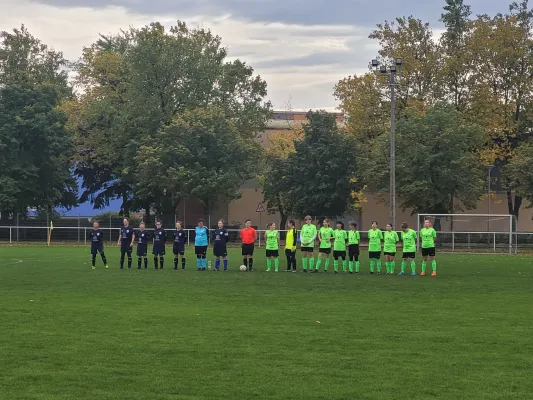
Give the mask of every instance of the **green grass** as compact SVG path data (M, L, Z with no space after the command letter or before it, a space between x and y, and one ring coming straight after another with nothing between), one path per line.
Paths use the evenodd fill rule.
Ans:
M118 270L118 248L106 248L112 269L104 270L99 259L96 271L91 270L86 247L59 247L1 246L2 264L0 268L0 399L211 399L531 399L533 391L533 354L532 333L533 309L533 271L530 257L439 255L439 277L369 275L366 256L362 261L362 275L264 273L263 249L257 252L254 274L235 271L241 262L236 249L231 251L230 273L194 272L192 254L186 271L172 272L169 256L165 270Z

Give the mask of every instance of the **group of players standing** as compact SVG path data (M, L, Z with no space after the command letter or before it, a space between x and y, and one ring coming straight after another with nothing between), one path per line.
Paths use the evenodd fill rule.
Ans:
M302 272L318 273L324 261L324 271L328 272L331 253L333 248L333 268L335 273L339 273L339 261L343 272L360 273L360 235L355 222L350 222L348 232L341 221L336 222L336 229L332 228L328 219L324 220L320 230L313 224L311 216L306 216L298 238L294 220L288 220L285 244L285 253L287 264L285 271L297 272L296 249L299 241L302 255ZM391 225L387 224L385 232L379 230L377 221L373 221L372 226L368 233L368 254L370 262L370 274L381 273L382 241L387 275L395 274L395 260L398 242L402 241L403 249L401 268L399 275L404 275L409 262L412 276L416 275L416 263L417 233L404 222L401 226L401 239ZM134 243L137 243L137 269L148 268L148 243L152 240L154 269L163 269L167 234L158 220L152 236L146 230L143 222L136 231L130 226L128 220L124 218L124 225L120 230L118 241L121 250L120 269L124 269L124 265L127 256L127 267L132 268L132 251ZM431 260L432 276L436 276L435 246L436 232L433 228L430 221L426 220L420 232L422 257L421 276L425 275L427 263ZM221 219L214 233L213 250L215 258L215 271L219 271L222 264L224 272L228 270L227 246L229 235ZM209 231L203 219L199 219L195 232L195 244L196 266L198 271L205 271L207 267L207 252L209 244ZM274 223L269 223L265 232L267 272L279 270L279 234ZM240 233L243 262L246 271L253 271L253 258L257 233L248 219ZM180 222L176 222L176 228L172 233L173 240L174 270L180 265L183 270L186 265L185 250L186 234ZM90 233L91 242L92 268L95 269L96 256L99 252L106 268L108 268L103 245L104 234L99 228L98 222L94 222L93 229ZM319 245L316 263L314 257L315 243L318 239Z

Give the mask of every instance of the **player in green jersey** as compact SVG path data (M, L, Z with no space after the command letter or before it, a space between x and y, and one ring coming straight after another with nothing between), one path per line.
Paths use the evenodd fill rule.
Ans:
M314 259L313 257L315 240L317 236L317 230L316 225L312 224L312 220L311 216L305 216L305 223L302 227L300 233L300 237L302 257L302 272L307 272L307 267L309 262L309 267L312 272L314 265Z
M335 273L338 273L338 259L341 258L342 260L342 266L343 272L346 272L346 248L348 240L348 235L344 228L344 224L340 221L336 221L336 229L333 236L334 240L333 250L334 264L334 269Z
M349 222L350 230L348 233L348 245L349 267L349 271L353 272L354 261L355 263L355 274L359 273L360 264L359 259L360 250L359 252L360 233L357 230L357 224L353 221Z
M333 238L333 234L334 230L331 228L329 219L324 219L323 224L318 233L319 247L318 259L316 265L316 269L310 272L318 272L323 258L326 258L325 263L325 271L327 272L329 267L331 250Z
M425 275L426 266L429 259L432 264L432 276L436 276L437 262L436 264L435 257L436 252L435 249L435 241L437 236L434 228L433 228L430 220L425 220L424 224L424 228L420 229L420 237L422 240L422 253L423 259L421 276Z
M381 270L381 262L380 258L381 254L381 242L383 239L383 235L382 231L378 227L378 222L373 220L372 224L372 228L368 231L369 249L370 269L370 273L373 274L375 265L377 265L377 273L380 274Z
M403 222L401 226L401 237L403 244L403 258L401 266L401 271L398 275L404 275L407 264L410 260L411 273L412 277L416 275L416 265L415 261L416 249L416 243L417 235L414 230L409 228L407 223Z
M390 223L386 225L386 231L384 235L384 255L385 257L387 274L391 275L394 274L395 266L395 261L394 261L397 249L396 245L399 240L397 232L393 230L393 228Z
M275 223L269 223L267 226L267 230L265 233L266 250L266 254L267 272L271 272L272 260L274 260L274 264L275 272L278 272L279 268L279 244L278 242L279 238L279 234L275 227L276 227Z

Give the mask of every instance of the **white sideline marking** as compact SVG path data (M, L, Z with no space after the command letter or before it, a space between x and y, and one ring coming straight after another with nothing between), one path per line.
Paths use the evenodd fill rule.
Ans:
M8 261L11 261L6 264L8 265L13 265L23 263L23 260L21 259L12 259Z

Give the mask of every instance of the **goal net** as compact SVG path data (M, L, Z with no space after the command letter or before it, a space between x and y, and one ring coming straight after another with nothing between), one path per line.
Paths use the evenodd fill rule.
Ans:
M437 248L444 252L498 253L516 254L517 248L516 220L513 215L475 214L418 214L418 233L424 226L425 220L430 220L434 228L437 232Z

